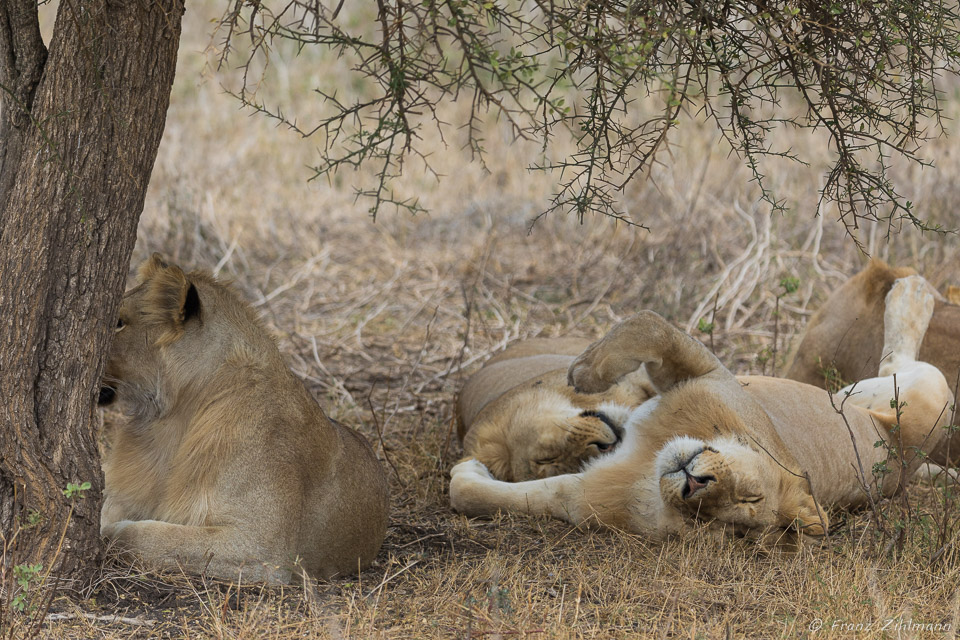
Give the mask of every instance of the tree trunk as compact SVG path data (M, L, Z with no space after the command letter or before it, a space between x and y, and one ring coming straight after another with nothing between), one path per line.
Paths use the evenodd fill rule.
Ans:
M20 531L14 551L8 551L7 562L39 562L65 578L82 577L100 557L99 518L102 478L95 426L95 402L149 179L163 130L175 68L184 0L61 0L48 53L40 37L36 0L0 0L0 320L0 532L9 542L12 532ZM92 484L85 498L69 499L62 493L68 482Z

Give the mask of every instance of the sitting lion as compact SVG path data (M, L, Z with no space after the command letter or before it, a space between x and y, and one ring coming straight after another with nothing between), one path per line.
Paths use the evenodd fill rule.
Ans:
M896 280L916 273L908 268L895 269L878 260L873 260L864 270L851 278L829 297L808 323L801 340L795 348L786 370L786 378L823 387L841 380L840 384L876 375L888 351L884 346L884 300ZM960 306L944 300L928 285L935 298L933 314L919 350L919 359L935 366L943 373L951 387L955 386L960 370ZM931 461L945 465L950 458L960 456L960 433L944 440L938 448L930 452ZM957 293L949 288L947 301Z
M854 507L867 500L864 488L887 495L898 489L923 459L915 451L937 444L947 419L945 408L954 400L943 374L933 366L915 360L935 303L922 278L901 279L886 298L886 348L893 355L882 364L879 376L840 391L843 415L834 410L825 391L793 381L763 377L734 377L702 344L676 329L652 312L643 312L622 323L578 357L569 367L569 382L584 393L601 393L642 365L660 394L632 411L625 425L625 440L614 452L595 458L582 472L516 483L499 482L473 457L452 468L450 491L452 507L467 515L491 514L499 510L547 515L577 523L592 521L657 538L676 532L693 520L715 521L742 531L780 537L779 530L792 530L815 536L825 534L829 522L821 506ZM895 373L900 405L891 409ZM873 479L874 464L887 466L887 472ZM881 438L888 447L873 446ZM898 453L888 459L888 448Z
M389 493L384 472L364 437L329 420L301 382L286 367L276 345L255 317L253 310L234 291L205 272L186 273L155 255L139 268L140 284L124 296L104 377L101 401L107 404L115 395L126 404L129 420L111 429L104 459L105 493L100 532L123 550L133 552L153 567L185 569L231 580L288 581L299 571L322 577L356 571L373 561L385 536Z
M631 410L656 393L642 367L603 393L593 394L578 393L566 384L567 368L590 344L590 340L575 338L535 338L516 343L487 361L481 369L467 380L457 399L457 424L465 455L474 457L486 466L497 479L508 481L528 480L578 471L584 462L617 446L623 438L622 425Z

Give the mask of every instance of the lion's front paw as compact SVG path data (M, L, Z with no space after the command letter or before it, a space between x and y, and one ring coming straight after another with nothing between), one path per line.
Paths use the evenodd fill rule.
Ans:
M485 488L488 484L497 482L490 473L486 466L472 458L456 464L451 471L450 494L451 507L455 510L469 516L485 514L488 510L482 506L485 502L483 497Z
M608 389L616 380L602 374L601 369L598 365L603 359L599 349L594 345L575 359L568 369L568 384L574 387L576 391L589 394L602 392Z
M110 523L101 523L100 532L101 536L111 541L118 539L123 531L125 529L135 522L131 520L122 520Z
M458 479L462 480L466 480L472 477L475 479L495 479L485 465L475 458L470 458L460 462L452 468L450 474L452 483Z

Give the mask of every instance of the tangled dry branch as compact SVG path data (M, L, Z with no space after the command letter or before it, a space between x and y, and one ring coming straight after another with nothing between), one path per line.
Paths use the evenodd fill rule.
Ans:
M547 209L610 215L641 226L621 209L619 195L625 185L659 161L669 146L669 135L685 114L710 120L750 169L763 199L775 212L786 205L767 184L765 162L774 156L807 163L809 159L771 143L770 131L786 126L827 132L830 160L820 198L834 203L850 235L865 221L908 222L928 228L887 176L891 160L899 156L925 164L917 151L925 139L941 132L939 82L956 68L960 27L956 5L937 1L860 0L856 2L707 0L377 0L368 20L347 19L342 0L330 8L315 0L235 0L218 25L221 61L242 55L243 83L233 94L246 106L320 141L321 157L315 178L367 164L377 167L374 183L358 189L357 196L369 199L373 216L386 204L417 211L419 202L396 196L392 185L409 158L419 158L431 172L429 149L422 136L425 127L436 127L443 141L453 127L462 129L475 159L486 163L482 121L491 113L508 124L513 136L542 144L542 156L535 169L557 172L559 185ZM328 48L349 59L361 88L350 95L331 85L315 88L327 111L320 120L305 128L258 96L254 68L264 69L272 47L280 40ZM442 101L469 100L470 108L463 122L445 122L437 112ZM651 112L637 106L644 94L659 97L660 110ZM250 43L239 47L239 34L249 34Z

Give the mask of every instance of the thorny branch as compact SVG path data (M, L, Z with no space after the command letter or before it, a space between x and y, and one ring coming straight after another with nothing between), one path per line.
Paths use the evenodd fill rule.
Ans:
M787 206L769 187L763 163L772 156L807 163L790 149L773 147L768 134L778 127L826 131L831 161L817 208L832 200L851 237L864 221L885 221L890 229L904 221L929 230L887 176L891 158L899 156L925 165L917 150L926 139L942 132L939 83L945 72L955 73L960 39L960 13L952 3L862 0L853 4L814 0L531 0L376 0L372 25L351 18L338 1L328 7L315 0L234 0L218 25L221 62L239 54L238 34L249 34L250 44L243 47L243 84L233 95L244 105L321 142L321 157L313 177L331 177L342 169L368 164L378 167L376 183L358 189L357 196L369 199L373 216L385 205L419 211L418 201L398 198L391 187L409 157L417 157L433 172L420 132L426 126L463 128L473 157L486 164L480 120L489 113L506 122L515 138L542 141L543 159L531 168L557 173L560 185L546 211L605 214L639 225L622 210L620 195L625 186L660 160L682 113L708 118L749 168L764 200L775 212ZM258 98L259 77L252 68L265 69L276 41L291 41L298 47L323 47L349 60L363 88L355 98L340 98L335 87L316 88L328 112L315 125L304 128ZM443 122L436 111L442 101L470 100L467 122ZM659 116L646 117L634 105L645 94L663 101ZM556 155L558 135L576 144L573 154Z

